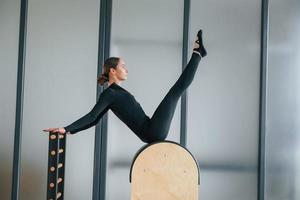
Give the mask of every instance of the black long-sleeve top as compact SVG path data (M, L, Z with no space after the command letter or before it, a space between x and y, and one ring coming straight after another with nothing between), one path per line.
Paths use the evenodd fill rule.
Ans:
M64 127L66 131L72 134L91 127L97 124L97 123L106 112L111 109L114 114L129 127L132 131L138 135L140 135L146 122L149 121L149 117L145 113L141 106L136 100L133 95L123 88L116 83L112 83L111 85L102 92L96 104L89 113L88 113L68 126Z

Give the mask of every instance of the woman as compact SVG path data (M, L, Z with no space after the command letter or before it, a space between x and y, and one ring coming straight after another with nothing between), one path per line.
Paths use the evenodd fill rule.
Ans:
M104 73L98 78L98 82L101 86L108 80L108 86L101 94L96 104L89 113L79 119L66 127L58 128L51 128L42 130L48 132L57 132L61 134L72 134L91 127L97 124L101 117L110 109L122 121L145 143L151 143L157 141L163 141L167 136L177 103L180 97L191 83L193 79L200 61L202 57L206 57L207 53L203 45L202 38L202 30L200 30L197 35L191 59L177 81L171 88L157 108L151 118L147 116L140 105L130 93L120 86L122 81L126 80L128 72L124 62L121 58L112 57L107 59L104 64Z

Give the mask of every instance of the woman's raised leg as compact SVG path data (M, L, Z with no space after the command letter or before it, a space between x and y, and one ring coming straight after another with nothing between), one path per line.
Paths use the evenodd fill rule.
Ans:
M188 86L190 85L193 79L199 63L201 58L199 54L193 53L193 54L188 64L179 78L171 88L165 96L153 114L150 120L149 126L146 135L147 141L151 142L164 140L167 136L174 113L179 99Z
M151 118L146 131L144 137L148 143L156 141L163 141L167 137L172 119L179 99L183 93L193 81L196 72L200 61L202 57L206 57L207 53L203 45L202 38L202 30L200 30L197 35L197 39L194 47L192 56L187 65L178 79L168 92L159 105Z
M200 30L197 35L197 39L194 47L192 56L187 65L178 79L168 92L159 105L151 118L146 131L143 136L148 143L156 141L163 141L167 137L172 119L179 99L183 93L193 81L196 72L201 58L207 55L207 53L203 45L202 40L202 31Z

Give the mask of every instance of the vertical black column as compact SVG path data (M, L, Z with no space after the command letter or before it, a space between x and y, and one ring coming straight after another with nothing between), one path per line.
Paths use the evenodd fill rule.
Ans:
M93 186L93 200L105 200L106 184L106 174L107 152L107 114L105 114L97 125L95 131L95 136L94 159L94 163ZM98 52L98 70L97 74L99 77L102 73L102 67L105 59L109 57L110 49L110 38L111 20L112 4L112 0L100 0L100 8L99 29ZM97 86L97 98L105 88Z
M104 54L104 58L107 59L109 57L110 53L110 49L111 27L112 11L112 0L106 0L106 5L105 28L105 43Z
M269 9L268 0L262 0L261 15L261 45L260 68L260 90L259 123L259 134L258 169L258 193L257 200L264 200L265 192L265 152L266 122L266 97L267 89L266 85L267 79L268 57L268 44L269 22Z
M12 183L11 198L13 200L19 200L19 185L20 185L19 181L20 171L21 149L22 128L23 112L24 87L24 81L25 59L26 38L27 24L27 4L28 4L27 0L21 0L20 14L19 37L18 63L17 86L15 120L14 146L13 159Z
M183 29L183 39L182 58L182 69L183 71L187 64L188 45L189 35L189 27L190 7L190 0L184 0L184 10ZM186 90L181 97L181 115L180 134L180 144L185 147L186 147L187 133L186 134L187 126L187 90Z

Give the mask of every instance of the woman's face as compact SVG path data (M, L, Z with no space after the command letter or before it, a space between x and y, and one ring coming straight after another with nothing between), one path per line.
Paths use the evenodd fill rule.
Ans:
M117 79L121 80L125 80L127 79L128 71L126 67L126 65L123 59L120 58L119 62L116 69L113 71L115 71L115 75Z

